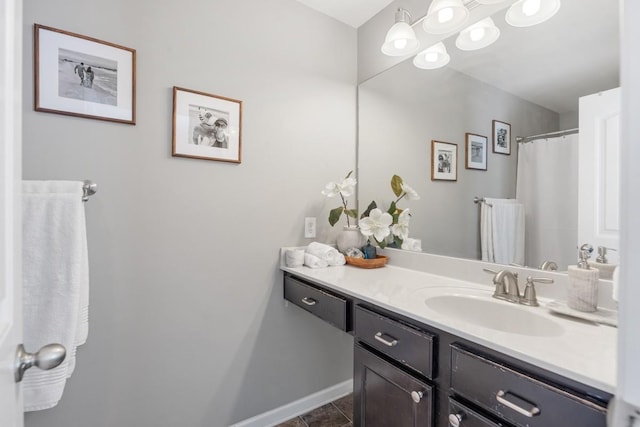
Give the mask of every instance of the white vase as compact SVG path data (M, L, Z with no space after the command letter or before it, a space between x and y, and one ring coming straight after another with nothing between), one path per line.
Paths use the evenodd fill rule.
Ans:
M336 242L339 251L344 254L346 250L350 248L355 247L359 249L363 246L364 242L364 237L357 226L345 226L342 231L338 234Z

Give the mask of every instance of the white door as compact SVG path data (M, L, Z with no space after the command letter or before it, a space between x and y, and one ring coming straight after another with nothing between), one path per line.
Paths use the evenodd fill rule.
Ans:
M22 392L14 377L17 345L22 342L21 257L21 206L20 202L21 174L21 118L22 104L21 100L22 40L22 0L2 0L0 9L0 91L3 95L0 103L0 160L2 164L0 172L0 274L0 425L8 427L23 427Z
M618 88L579 98L579 146L578 197L579 201L578 230L578 246L587 243L594 247L594 260L599 246L615 249L615 251L608 251L606 255L610 264L619 264L619 241L620 143L621 89Z

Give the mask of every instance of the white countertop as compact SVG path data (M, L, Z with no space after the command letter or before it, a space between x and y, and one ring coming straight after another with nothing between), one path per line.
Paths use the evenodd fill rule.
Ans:
M554 315L543 305L548 299L539 296L540 307L517 306L561 324L563 331L556 336L532 336L500 331L484 327L438 313L425 304L425 295L433 296L440 292L447 293L447 288L463 287L472 288L490 295L494 289L489 278L482 284L395 266L389 264L383 268L363 269L347 265L343 266L314 269L306 267L292 268L281 266L282 270L313 281L340 292L371 303L439 329L579 382L613 394L616 387L616 365L617 329L610 326L594 324ZM500 303L512 305L512 303L495 300Z

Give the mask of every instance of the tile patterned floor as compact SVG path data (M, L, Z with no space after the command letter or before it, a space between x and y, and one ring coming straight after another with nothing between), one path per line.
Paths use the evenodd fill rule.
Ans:
M353 395L350 394L344 397L320 407L308 413L292 419L275 427L352 427L353 411Z

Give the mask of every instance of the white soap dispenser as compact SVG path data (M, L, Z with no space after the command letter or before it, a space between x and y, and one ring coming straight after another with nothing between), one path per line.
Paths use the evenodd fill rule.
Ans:
M592 312L597 311L599 274L599 270L595 268L590 268L588 261L593 250L592 246L588 244L584 244L579 248L578 255L578 261L577 265L572 265L568 267L569 284L567 305L573 309L585 312Z

